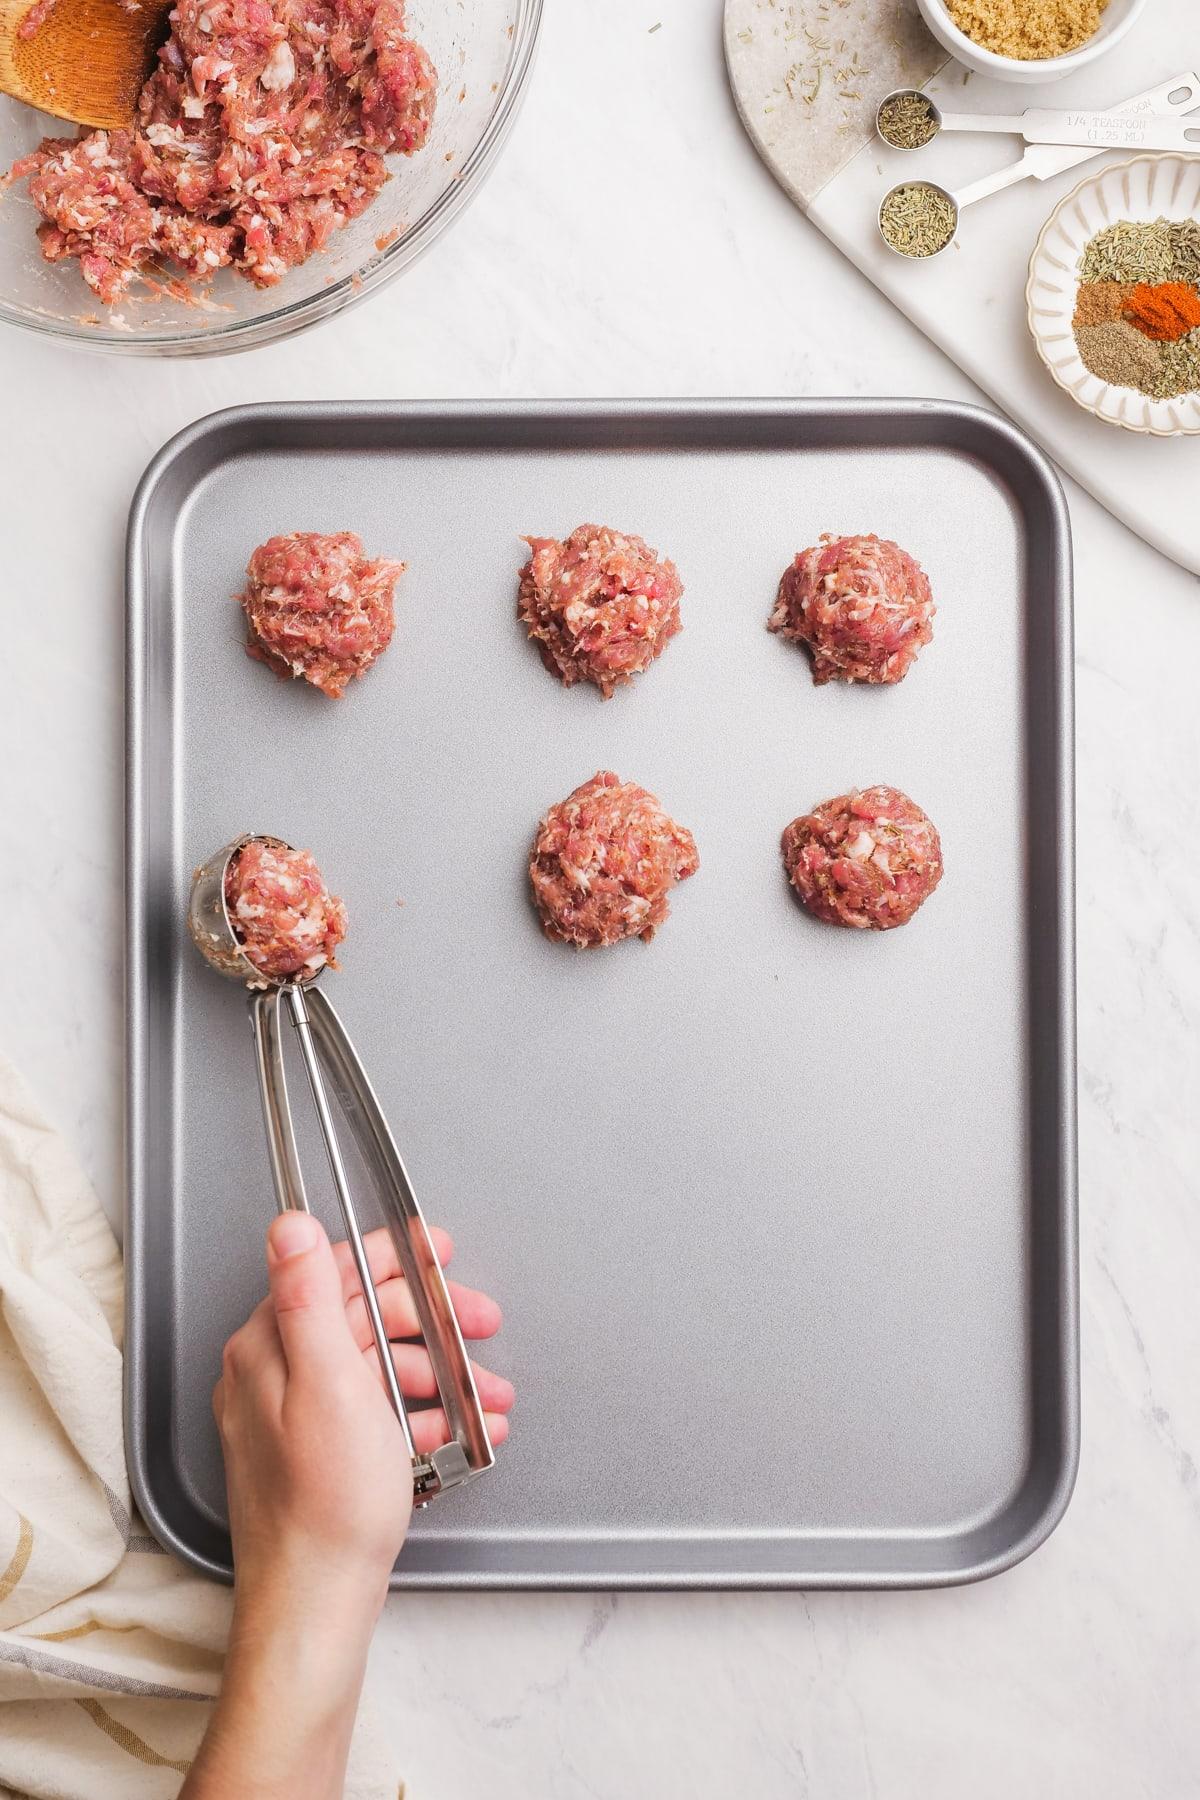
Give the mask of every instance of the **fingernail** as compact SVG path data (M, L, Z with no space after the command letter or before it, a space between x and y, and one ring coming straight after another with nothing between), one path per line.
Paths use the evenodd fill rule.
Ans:
M311 1215L297 1211L288 1211L275 1219L269 1228L267 1242L269 1260L281 1261L303 1253L315 1247L320 1238L320 1228L317 1222Z

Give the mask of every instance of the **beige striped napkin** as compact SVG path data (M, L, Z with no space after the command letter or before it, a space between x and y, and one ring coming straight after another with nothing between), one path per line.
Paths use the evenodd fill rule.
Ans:
M44 1123L14 1071L0 1059L0 1800L167 1800L176 1795L202 1733L219 1679L231 1604L227 1591L183 1569L146 1534L132 1511L123 1450L121 1384L122 1267L116 1242L88 1183L63 1144ZM356 1736L346 1800L395 1800L402 1792L368 1708Z

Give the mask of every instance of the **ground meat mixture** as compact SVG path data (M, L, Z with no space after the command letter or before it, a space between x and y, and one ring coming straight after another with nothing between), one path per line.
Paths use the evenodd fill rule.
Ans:
M45 218L38 235L47 261L78 258L84 279L106 304L114 303L138 275L207 277L226 264L259 287L270 287L326 243L332 233L363 212L387 178L385 154L416 152L427 139L434 108L437 75L425 51L405 35L404 0L178 0L156 70L142 91L133 129L48 140L13 168L13 178L29 177L31 197Z
M825 533L817 545L799 552L782 579L768 629L807 645L812 655L814 681L819 685L834 679L879 684L900 682L932 633L933 603L928 578L913 558L893 542L871 534L838 538Z
M238 597L249 622L248 654L270 666L282 678L302 677L330 697L340 697L351 679L361 676L387 647L394 629L393 599L395 584L406 565L396 561L366 558L358 535L345 531L336 534L296 533L275 537L254 551L249 563L246 588Z
M938 885L944 873L939 833L921 808L899 791L887 786L876 786L826 801L811 812L794 820L783 833L782 848L787 875L809 911L827 923L883 930L905 924Z
M346 912L341 900L329 894L311 852L292 850L268 839L253 838L235 853L226 872L224 893L227 912L246 957L263 974L272 979L311 979L325 966L337 968L334 952L346 933Z
M605 697L651 664L681 627L679 601L684 589L673 563L660 557L639 537L590 524L578 527L565 541L527 537L532 555L520 578L518 614L537 643L543 664L568 687L579 681L592 681Z
M667 816L653 794L604 770L549 810L539 827L529 866L533 895L548 938L582 947L606 946L637 935L648 942L669 913L668 897L673 884L694 875L700 864L693 836Z

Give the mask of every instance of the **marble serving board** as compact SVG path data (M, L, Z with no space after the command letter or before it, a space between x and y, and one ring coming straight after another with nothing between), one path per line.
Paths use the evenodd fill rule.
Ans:
M978 77L950 59L924 28L912 0L726 0L724 41L731 84L743 123L765 162L797 206L907 315L1112 512L1153 545L1194 573L1200 573L1200 511L1195 502L1200 452L1194 439L1156 439L1125 431L1090 416L1054 384L1038 358L1027 327L1024 292L1030 255L1045 219L1065 193L1121 152L1099 157L1043 181L1025 180L963 212L956 244L939 258L915 264L892 255L877 235L876 214L880 197L894 182L923 175L955 190L1017 159L1023 147L1014 136L946 134L918 154L893 151L879 141L872 126L878 98L897 85L923 85L941 104L959 111L1012 112L1039 105L1113 106L1200 62L1200 27L1190 6L1154 5L1112 53L1068 80L1027 87Z

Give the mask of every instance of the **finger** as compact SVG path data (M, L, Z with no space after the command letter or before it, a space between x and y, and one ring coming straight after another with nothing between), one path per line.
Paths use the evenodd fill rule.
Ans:
M392 1345L392 1358L402 1393L407 1400L428 1400L437 1398L439 1392L429 1356L422 1346ZM472 1362L472 1368L481 1402L485 1409L501 1413L509 1412L515 1401L515 1389L507 1379ZM377 1376L379 1369L377 1353L373 1341L363 1352Z
M219 1432L221 1431L223 1423L225 1404L225 1386L223 1376L215 1384L212 1396L212 1408L215 1421Z
M485 1339L494 1336L502 1324L501 1309L488 1295L450 1282L448 1286L454 1312L465 1337L472 1339ZM376 1290L386 1331L391 1338L415 1337L422 1334L411 1289L406 1281L396 1278L378 1285ZM346 1304L346 1314L353 1336L361 1349L373 1340L369 1318L360 1290Z
M267 1235L267 1258L271 1300L290 1378L328 1379L355 1345L347 1326L339 1271L323 1227L312 1215L289 1210L273 1220Z
M376 1285L403 1275L390 1232L384 1227L367 1232L364 1239L371 1276ZM334 1244L334 1252L342 1280L344 1299L348 1302L361 1291L357 1270L349 1244L344 1240ZM439 1262L444 1268L454 1255L454 1247L449 1235L438 1227L430 1227L430 1235Z
M450 1441L451 1433L444 1413L439 1408L411 1413L410 1422L416 1450L425 1456ZM487 1412L484 1419L492 1446L497 1447L505 1442L509 1434L509 1422L503 1414Z
M230 1389L250 1380L264 1391L280 1393L286 1382L286 1365L272 1305L269 1298L259 1304L247 1320L226 1342L222 1355L223 1402L228 1400Z
M241 1345L243 1354L238 1361L246 1367L278 1357L281 1349L274 1306L268 1294L257 1306L235 1336Z

